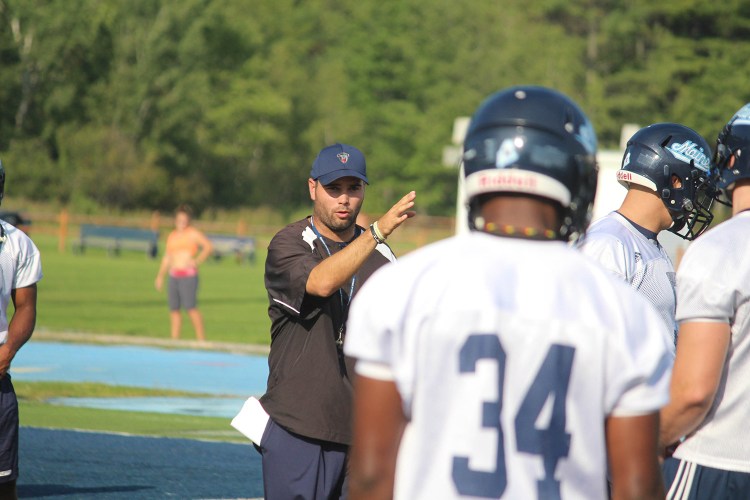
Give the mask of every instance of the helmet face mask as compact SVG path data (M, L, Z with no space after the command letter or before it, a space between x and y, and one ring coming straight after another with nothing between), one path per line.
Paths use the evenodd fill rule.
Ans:
M693 181L694 183L694 194L691 200L685 199L686 210L689 214L679 219L675 223L669 230L689 241L695 239L707 230L713 220L714 216L711 210L714 201L717 195L717 191L713 182L709 174Z
M693 240L706 230L714 218L710 210L716 196L715 185L715 177L711 162L711 150L707 142L695 131L685 126L673 123L657 123L641 129L628 141L621 168L617 174L618 181L627 188L632 184L641 185L655 192L663 202L673 221L669 231L687 240Z
M750 178L750 151L745 150L750 144L750 102L738 110L718 135L714 160L717 173L717 187L720 193L719 202L732 206L731 193L736 181Z
M487 98L474 115L466 135L464 150L465 191L469 206L469 226L475 229L479 208L479 200L489 193L518 193L552 200L560 204L562 222L558 232L561 239L572 240L584 232L590 221L597 181L596 138L589 120L573 101L559 92L542 87L522 86L500 91Z

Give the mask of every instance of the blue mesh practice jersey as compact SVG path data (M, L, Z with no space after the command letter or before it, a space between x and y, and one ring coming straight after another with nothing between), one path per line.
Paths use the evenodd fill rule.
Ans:
M676 340L677 326L675 319L676 301L676 275L672 262L664 248L654 239L647 238L623 216L616 212L612 212L593 223L586 233L584 238L578 243L578 247L582 252L595 260L605 268L629 284L634 289L645 296L655 307L659 313L665 328L665 333L671 340L673 353Z

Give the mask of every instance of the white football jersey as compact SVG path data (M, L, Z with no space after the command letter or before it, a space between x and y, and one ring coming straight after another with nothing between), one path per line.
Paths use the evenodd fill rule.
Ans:
M647 238L624 217L616 212L612 212L593 223L586 233L584 238L578 243L578 248L646 297L655 307L659 313L673 347L672 354L676 340L677 324L675 319L676 301L676 275L671 259L665 250L656 240Z
M750 435L746 429L750 420L750 403L747 396L750 391L750 259L747 254L750 247L750 211L735 216L712 229L693 242L684 255L677 275L678 297L677 318L679 322L717 321L731 324L731 337L727 357L715 400L704 421L678 448L673 456L709 467L750 473Z
M7 309L11 299L11 290L29 286L39 281L42 277L41 260L39 251L29 237L19 229L3 221L0 221L5 232L5 241L0 243L0 344L4 344L7 340L7 334L9 322L7 316Z
M473 232L427 246L376 272L352 302L344 352L358 359L356 371L363 376L392 379L397 386L409 424L404 433L397 464L395 499L446 499L471 497L516 498L552 498L557 491L562 498L605 498L607 464L604 425L607 415L630 416L655 412L667 402L672 359L655 310L646 300L565 243L521 240Z

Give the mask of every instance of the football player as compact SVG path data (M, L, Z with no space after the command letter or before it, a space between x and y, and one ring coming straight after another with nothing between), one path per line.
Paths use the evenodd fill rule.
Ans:
M375 273L353 301L344 352L356 359L354 438L350 466L350 498L450 499L457 498L605 498L609 460L613 492L618 498L663 498L663 483L657 457L658 411L667 402L671 357L654 308L638 294L569 245L589 224L597 180L596 137L588 118L570 98L549 88L522 85L494 93L475 112L468 130L464 148L466 198L472 231L419 249Z
M723 199L732 204L732 217L690 245L681 262L677 276L679 334L670 391L670 403L662 410L661 447L679 443L673 456L664 461L665 480L670 487L667 498L713 499L718 498L747 498L750 493L750 436L747 431L750 412L747 396L750 391L750 259L747 254L750 247L750 103L736 113L717 137L716 164L719 176L717 184Z
M30 338L35 327L37 310L37 283L42 277L41 259L40 252L29 237L19 229L0 219L0 499L18 499L16 483L18 478L19 426L18 403L10 372L11 365L17 353ZM5 169L0 161L0 202L3 201L5 183ZM8 310L10 304L13 306L9 317Z
M709 173L711 165L711 148L702 136L688 127L673 123L657 123L641 129L628 141L617 179L628 191L619 209L594 222L578 245L580 249L650 300L659 312L667 335L674 346L677 332L675 317L675 273L672 261L657 239L660 232L667 230L687 240L694 240L707 229L713 218L711 208L715 193L715 186Z

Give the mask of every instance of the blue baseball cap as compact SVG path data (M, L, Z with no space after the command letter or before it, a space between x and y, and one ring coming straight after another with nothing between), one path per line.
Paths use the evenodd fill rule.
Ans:
M366 165L365 158L362 152L356 148L350 145L339 143L323 148L319 153L313 164L310 175L311 179L318 180L321 184L326 185L340 178L349 176L356 177L369 184L366 174Z

